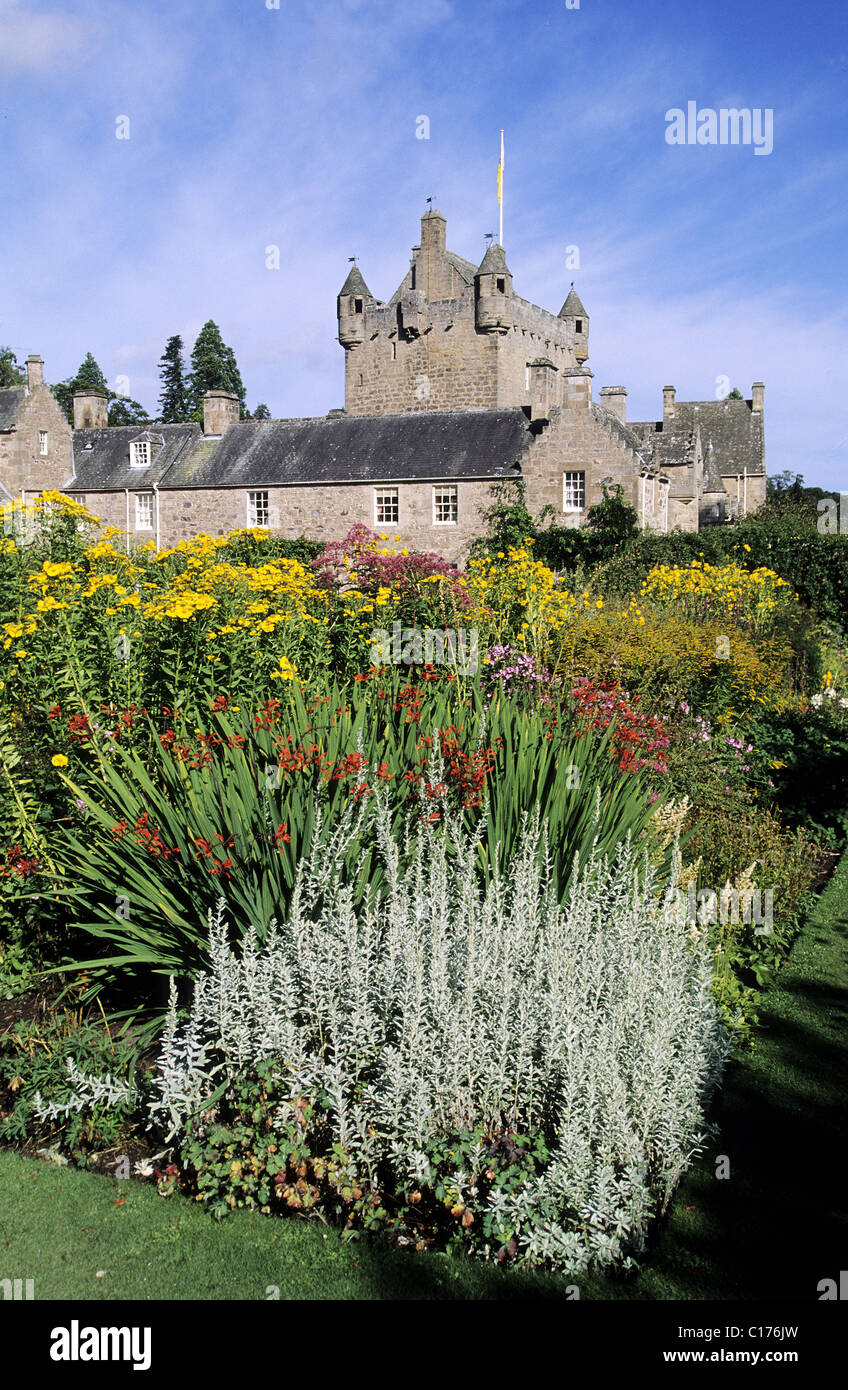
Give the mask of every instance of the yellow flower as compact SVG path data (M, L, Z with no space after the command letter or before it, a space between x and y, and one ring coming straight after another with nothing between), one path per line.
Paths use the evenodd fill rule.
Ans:
M64 767L68 765L68 760L66 756L61 754L57 754L52 757L51 762L54 767Z

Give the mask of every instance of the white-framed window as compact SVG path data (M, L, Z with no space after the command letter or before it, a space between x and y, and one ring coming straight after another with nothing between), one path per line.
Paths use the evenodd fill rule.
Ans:
M247 503L247 526L253 528L269 527L269 495L267 490L248 492Z
M375 488L375 525L398 525L399 513L398 488Z
M150 444L148 441L133 441L130 445L130 466L134 468L147 468L151 463Z
M585 471L568 471L563 474L563 512L570 512L585 510Z
M434 525L456 524L458 520L458 489L456 484L438 484L433 487L433 521Z
M45 430L39 430L39 454L44 457L48 452L48 432Z
M149 493L135 493L134 497L135 505L135 531L153 530L153 495Z

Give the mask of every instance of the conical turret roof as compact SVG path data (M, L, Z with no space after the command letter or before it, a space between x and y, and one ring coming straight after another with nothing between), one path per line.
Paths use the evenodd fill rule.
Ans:
M587 312L574 288L573 281L569 293L559 313L559 317L579 316L584 317L588 317Z
M493 241L489 245L483 259L478 268L477 273L505 273L510 274L506 261L504 249L499 243Z
M361 295L371 297L371 293L357 265L354 263L340 292L343 295L350 294Z

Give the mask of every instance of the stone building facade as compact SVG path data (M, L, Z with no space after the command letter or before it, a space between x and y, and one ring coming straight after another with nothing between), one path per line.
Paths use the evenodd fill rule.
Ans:
M164 547L202 532L217 535L244 525L267 527L291 537L337 540L358 522L411 546L461 559L480 529L493 482L523 479L531 512L550 506L557 524L578 527L609 485L618 484L646 527L693 530L751 512L765 500L762 383L754 383L751 399L677 403L675 387L664 387L662 419L628 423L624 386L603 387L595 401L589 357L589 317L573 285L557 315L518 297L502 246L492 243L478 266L447 250L445 217L431 210L421 220L421 236L404 279L386 303L373 296L358 266L353 266L337 298L338 336L345 358L345 407L320 418L240 422L237 397L221 390L206 395L203 425L107 426L105 397L95 391L75 395L73 432L43 381L41 358L28 358L28 387L0 393L0 484L7 498L57 486L126 533L126 545L151 540Z
M0 504L48 490L60 489L68 482L73 470L73 441L65 415L49 387L44 383L43 362L40 356L32 355L26 361L26 386L0 389Z

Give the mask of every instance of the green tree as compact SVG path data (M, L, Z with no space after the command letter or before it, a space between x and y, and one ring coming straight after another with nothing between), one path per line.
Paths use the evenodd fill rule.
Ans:
M729 393L726 399L731 400L744 400L744 396L735 386Z
M75 375L51 387L53 393L71 425L73 425L73 392L86 389L103 391L106 395L108 411L107 420L109 426L128 425L139 425L149 423L149 415L140 403L127 397L121 397L109 387L105 376L92 353L88 352Z
M602 561L624 547L640 533L639 518L636 509L624 499L622 485L614 484L612 492L604 485L603 500L590 508L587 513L587 524L591 541L590 547L592 560Z
M19 367L16 355L9 346L0 346L0 389L20 386L26 384L26 377Z
M150 418L144 407L138 402L127 397L119 397L110 392L110 402L108 410L108 426L114 426L145 425L151 423Z
M270 408L264 402L260 402L256 407L253 413L252 418L255 420L267 420L271 418Z
M211 390L225 390L234 392L239 398L240 418L246 419L245 390L233 350L223 342L220 330L213 320L209 320L200 331L191 354L191 371L189 377L189 418L202 424L203 415L203 395Z
M73 390L81 390L86 388L102 390L109 395L109 389L107 381L99 365L91 352L88 351L73 380Z
M183 423L189 419L189 392L183 358L184 343L180 335L173 335L168 340L162 356L159 361L161 389L158 406L158 419L164 423Z

